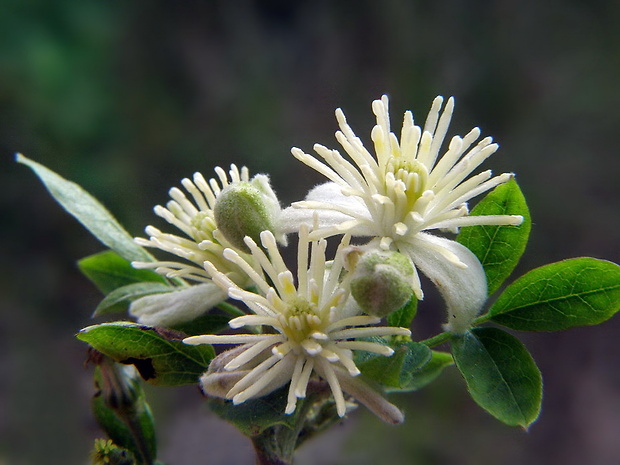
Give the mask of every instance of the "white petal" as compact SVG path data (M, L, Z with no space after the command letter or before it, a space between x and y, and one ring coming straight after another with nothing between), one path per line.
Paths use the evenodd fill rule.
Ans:
M202 375L200 379L200 384L203 392L207 395L222 398L227 398L227 394L233 386L241 380L249 371L235 371L233 372L207 372Z
M448 313L447 329L456 333L462 333L469 328L473 319L477 316L487 299L487 287L486 276L480 262L470 250L455 241L423 233L419 233L402 249L408 253L417 267L435 283L446 302ZM437 253L438 246L451 254L460 260L460 266L447 259L445 255Z
M284 209L280 217L279 230L287 233L298 231L301 224L313 226L315 212L318 212L318 228L324 228L331 227L356 218L370 219L370 215L364 204L356 197L342 194L340 186L333 182L328 182L315 187L309 192L304 201L316 206L312 208L306 208L302 206L292 206ZM350 212L348 214L342 212Z
M167 293L151 295L140 298L130 305L129 313L138 319L139 323L151 326L169 326L193 320L227 298L226 294L215 283L205 283L184 288Z
M310 201L323 202L340 206L344 209L351 211L352 215L357 215L363 217L370 218L368 210L364 204L360 201L358 197L346 195L342 193L342 188L337 183L330 182L329 182L315 186L308 194L305 200Z
M301 225L303 224L311 227L314 223L313 218L318 209L287 207L282 212L279 222L279 230L285 233L293 233L298 232ZM324 228L338 225L345 221L351 220L350 216L337 212L321 209L319 216L319 227Z

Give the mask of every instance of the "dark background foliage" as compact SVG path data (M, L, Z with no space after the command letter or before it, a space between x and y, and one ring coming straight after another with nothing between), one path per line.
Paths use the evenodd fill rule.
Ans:
M385 1L181 1L7 0L0 9L0 115L2 244L0 258L3 267L0 301L0 464L85 464L92 437L99 434L89 412L91 372L83 367L85 348L72 335L86 324L100 295L76 270L75 260L99 250L101 246L55 204L29 170L12 162L17 150L78 182L104 202L134 235L140 235L145 225L155 221L151 206L167 201L167 189L198 169L208 176L215 165L247 164L253 172L267 171L284 204L299 198L321 178L289 155L291 145L310 151L314 141L335 147L333 109L343 107L353 128L367 140L373 120L369 103L383 93L390 94L394 126L408 108L422 121L435 94L454 95L458 101L451 134L463 134L476 124L501 144L501 150L486 164L497 172L514 171L530 203L534 223L530 245L517 273L562 258L585 255L620 261L620 166L617 137L620 121L620 3L615 1L551 0L544 2L507 0ZM527 334L523 338L543 371L546 396L540 420L527 433L501 425L472 404L456 372L448 373L430 389L393 399L406 410L407 424L397 428L387 427L363 411L302 450L298 463L495 464L615 464L620 457L619 319L598 326L554 334ZM249 443L205 410L196 388L169 390L149 389L161 430L161 458L173 465L251 463ZM417 333L427 333L440 321L432 293L422 309Z

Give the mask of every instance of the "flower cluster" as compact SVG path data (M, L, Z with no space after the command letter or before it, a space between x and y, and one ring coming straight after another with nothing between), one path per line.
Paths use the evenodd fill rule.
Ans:
M411 111L405 112L400 139L391 131L387 95L372 104L377 123L371 131L375 157L369 152L347 123L343 111L335 110L340 129L335 136L350 159L317 143L314 148L325 163L295 148L291 151L295 157L331 180L311 190L305 200L292 205L283 214L289 230L301 223L310 224L318 212L320 228L312 233L313 238L347 233L356 236L370 237L369 249L396 250L409 258L414 268L412 286L419 300L423 295L417 269L427 275L438 287L444 296L450 317L449 327L456 332L465 331L487 298L486 278L479 261L469 250L455 241L429 234L430 230L447 230L455 232L462 226L485 225L519 225L523 217L510 215L469 216L467 201L509 180L514 175L506 173L493 177L490 169L469 177L498 147L489 136L474 144L480 138L480 129L474 128L464 137L455 136L450 140L447 151L440 157L440 153L455 105L451 97L442 112L443 97L436 97L423 128L415 125Z
M219 179L207 181L199 174L181 181L191 200L180 189L172 188L167 208L156 206L155 213L183 232L186 237L165 233L151 226L146 229L149 239L136 239L140 245L158 248L184 260L133 264L139 268L151 268L167 277L198 282L171 293L146 296L134 302L130 310L142 323L166 325L191 320L228 297L246 304L247 313L229 321L231 329L248 328L246 333L192 336L184 340L188 344L237 344L214 359L201 381L204 392L239 404L289 385L285 413L291 414L306 393L311 379L323 380L330 389L340 417L347 412L346 393L367 406L381 418L394 424L403 420L402 413L361 379L354 352L364 352L387 357L392 355L391 341L409 339L410 329L380 325L383 317L406 304L412 298L423 299L419 270L435 283L446 300L449 318L446 328L458 334L468 329L487 297L486 276L476 256L457 242L429 231L457 231L459 227L475 225L519 225L521 216L470 216L467 201L511 179L510 173L493 176L489 170L470 176L499 147L488 137L478 141L481 132L477 127L463 137L453 136L445 153L441 154L454 106L452 97L442 110L443 98L436 97L423 129L414 124L412 113L406 111L399 139L391 130L386 96L371 105L378 121L371 133L375 153L371 153L354 133L340 108L335 112L340 129L335 136L348 157L320 145L314 147L322 161L294 147L292 155L330 180L312 189L304 200L282 209L264 174L250 179L247 168L230 167L230 180L222 168L216 168ZM298 235L296 278L286 265L279 249L291 232ZM326 238L341 234L340 244L333 258L328 260ZM364 245L350 246L351 236L369 238Z

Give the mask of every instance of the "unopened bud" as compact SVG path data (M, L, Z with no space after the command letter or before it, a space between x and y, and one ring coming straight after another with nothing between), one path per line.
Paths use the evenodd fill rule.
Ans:
M214 210L215 221L219 230L232 245L242 250L249 251L244 241L244 237L250 236L256 243L260 243L260 232L267 230L271 231L280 243L284 243L286 238L275 230L281 209L278 200L270 186L268 177L264 175L258 175L248 182L236 182L229 185L221 191L217 198Z
M351 282L351 294L364 312L372 316L383 317L401 308L410 300L414 293L411 283L414 270L408 258L398 252L390 251L369 251L358 257Z

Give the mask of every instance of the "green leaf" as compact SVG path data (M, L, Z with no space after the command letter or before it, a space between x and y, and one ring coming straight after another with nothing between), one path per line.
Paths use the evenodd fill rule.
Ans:
M388 315L387 320L389 326L409 328L417 312L418 300L414 295L408 303L398 310Z
M201 345L193 346L184 344L182 340L185 335L175 331L154 328L127 322L115 322L90 326L82 330L77 334L77 338L87 343L100 352L110 357L119 363L135 365L143 378L151 384L172 386L197 383L199 378L207 369L210 362L214 356L214 349L209 345Z
M513 329L529 331L558 331L574 327L599 324L610 318L620 310L620 266L611 262L589 258L575 258L551 264L532 270L507 287L490 309L489 314L493 321Z
M111 364L105 364L97 367L95 373L95 381L98 391L92 399L93 412L100 426L108 436L116 445L128 450L136 457L143 458L148 462L157 456L157 444L153 417L140 382L133 377L125 375ZM125 396L119 393L113 390L125 391Z
M300 399L294 412L290 415L283 414L287 403L288 385L265 396L248 400L238 405L233 405L232 401L215 398L211 398L209 404L212 411L225 420L235 425L246 437L256 437L268 428L279 425L292 429L297 425L306 410L303 405L307 400Z
M131 236L102 204L77 184L65 179L46 167L18 153L15 160L30 167L43 183L55 200L101 242L124 258L130 261L154 261L153 257L143 248L134 242Z
M360 370L366 377L375 381L385 386L400 389L408 386L412 379L414 372L424 366L432 357L431 351L426 345L412 341L393 347L395 351L390 357L380 356L372 356L365 360L359 362L357 365Z
M531 229L531 219L525 199L516 181L513 179L508 182L497 187L478 203L469 215L475 216L494 215L522 215L524 219L522 224L518 226L479 226L463 227L457 237L457 241L471 250L481 262L487 276L488 290L489 295L496 291L512 272L516 266L526 247Z
M129 304L138 298L153 294L171 292L172 290L171 286L160 282L139 282L120 287L113 290L101 301L94 312L93 317L105 314L121 312L126 310Z
M542 397L542 377L534 361L528 351L516 338L500 329L487 327L475 329L462 335L454 336L452 343L452 350L456 366L464 377L471 396L482 408L499 420L509 425L527 427L536 420L540 412Z
M432 382L442 373L445 368L454 364L454 362L451 354L438 351L432 351L432 357L427 363L410 373L409 380L398 389L392 388L385 389L389 392L407 392L419 390Z
M206 313L191 321L174 325L171 327L175 330L180 331L188 335L211 334L215 334L225 329L230 328L228 324L231 318L227 315L212 313Z
M88 277L105 295L116 289L131 284L142 282L148 282L167 283L166 279L153 271L133 268L130 262L120 256L112 251L106 251L83 258L78 262L78 266L82 273Z

